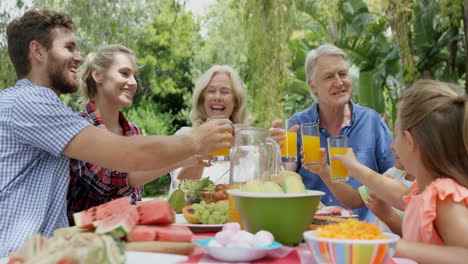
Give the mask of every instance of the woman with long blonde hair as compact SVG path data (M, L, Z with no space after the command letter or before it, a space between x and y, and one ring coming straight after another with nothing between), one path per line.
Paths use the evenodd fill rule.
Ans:
M133 98L138 89L136 57L131 50L121 45L107 45L102 47L95 53L89 54L79 74L80 78L80 87L83 95L82 100L85 104L83 111L79 114L94 125L119 135L128 136L142 135L142 131L134 124L128 121L121 111L121 107L132 107ZM141 200L143 185L181 166L189 166L201 162L195 157L191 157L176 164L168 164L161 169L126 173L105 168L79 160L71 159L70 166L70 182L67 197L67 211L69 222L73 224L72 214L123 196L128 196L131 202Z

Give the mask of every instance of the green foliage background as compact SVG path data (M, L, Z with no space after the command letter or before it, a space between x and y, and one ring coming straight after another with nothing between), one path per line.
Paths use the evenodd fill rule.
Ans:
M46 8L70 12L78 28L76 34L79 40L79 48L83 56L104 44L120 43L134 50L137 54L139 67L139 92L135 97L133 107L123 110L130 120L140 126L146 135L171 135L182 126L190 126L189 114L193 87L200 75L214 64L229 64L237 70L246 84L249 96L249 109L254 115L256 126L267 127L275 119L287 117L310 106L313 102L305 81L304 62L308 52L322 44L331 43L341 47L349 56L352 67L353 99L358 103L375 109L392 125L396 115L396 106L402 90L416 80L422 78L430 78L459 83L468 87L466 80L468 63L466 29L467 19L463 16L464 6L462 0L387 0L218 0L216 4L206 8L204 17L195 16L185 8L186 0L34 0L30 1L16 0L15 8L0 12L0 89L14 85L16 77L8 56L5 33L7 23L30 8ZM166 175L145 186L145 195L155 195L166 192L170 178ZM78 94L61 96L63 100L75 111L79 111Z

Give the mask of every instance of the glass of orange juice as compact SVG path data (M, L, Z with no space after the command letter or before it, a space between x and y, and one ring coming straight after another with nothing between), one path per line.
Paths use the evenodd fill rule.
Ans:
M229 161L230 157L230 148L222 148L220 149L215 151L209 154L213 157L211 162L225 162ZM228 117L224 115L220 115L218 116L214 116L207 119L206 122L209 122L213 120L220 119L227 119ZM226 134L230 132L225 131L227 132L222 132Z
M228 195L228 222L236 222L240 224L242 230L243 229L244 229L238 210L235 203L234 198L232 195ZM229 189L238 189L241 187L237 184L231 184L229 187Z
M339 135L339 136L327 138L329 156L330 160L331 176L332 180L341 181L345 181L349 180L347 168L343 165L341 161L337 160L331 160L331 157L335 154L345 155L348 150L348 140L347 136L343 135Z
M319 123L314 122L312 123L305 123L301 124L301 133L302 141L304 156L304 161L303 166L306 168L316 168L320 167L321 158L320 147Z
M286 132L285 134L286 138L280 141L281 145L281 158L282 162L296 162L297 160L297 134L296 127L297 123L296 119L287 119L285 122L285 128Z

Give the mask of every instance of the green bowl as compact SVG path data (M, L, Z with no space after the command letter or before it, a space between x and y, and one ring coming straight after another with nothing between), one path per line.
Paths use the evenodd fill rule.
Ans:
M287 246L294 246L298 244L302 241L304 231L308 230L309 225L312 223L314 215L317 210L320 199L325 193L320 191L307 190L307 193L299 194L256 193L244 192L238 189L227 190L229 195L233 196L237 208L244 228L251 233L255 233L261 230L266 230L271 232L274 236L275 240Z

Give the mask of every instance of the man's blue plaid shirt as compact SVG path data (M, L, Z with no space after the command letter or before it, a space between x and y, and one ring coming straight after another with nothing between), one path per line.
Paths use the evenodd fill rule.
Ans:
M28 80L20 79L16 85L0 92L0 257L5 257L10 252L20 246L29 235L38 232L49 237L55 229L68 226L66 214L66 196L69 180L69 158L65 157L61 153L74 136L91 124L74 113L67 107L51 89L37 86Z

